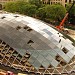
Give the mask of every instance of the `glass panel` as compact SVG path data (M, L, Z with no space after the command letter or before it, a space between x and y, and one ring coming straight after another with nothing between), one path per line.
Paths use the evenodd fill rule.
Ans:
M38 60L36 60L32 65L38 70L41 65L41 62L40 64Z
M42 66L46 67L44 68L47 69L48 68L50 64L47 59L44 59L42 63Z
M58 63L54 58L51 63L52 66L57 67Z

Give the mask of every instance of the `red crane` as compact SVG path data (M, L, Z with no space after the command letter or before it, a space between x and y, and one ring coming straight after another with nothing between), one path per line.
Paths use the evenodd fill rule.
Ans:
M72 5L68 11L63 19L60 23L61 24L55 27L59 30L65 31L64 28L64 23L68 17L69 14L71 10L75 3L75 0L74 0Z

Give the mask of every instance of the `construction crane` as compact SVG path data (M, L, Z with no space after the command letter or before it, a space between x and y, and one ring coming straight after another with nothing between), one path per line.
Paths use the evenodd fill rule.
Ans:
M63 19L60 23L60 25L56 26L57 29L68 33L68 31L64 29L64 23L68 17L69 14L71 10L75 3L75 0L73 0L73 4L72 5L68 11Z

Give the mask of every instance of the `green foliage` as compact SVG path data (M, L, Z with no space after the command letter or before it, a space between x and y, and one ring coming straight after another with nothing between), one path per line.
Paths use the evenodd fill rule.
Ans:
M6 11L11 12L15 12L16 10L16 6L15 2L9 2L4 5Z
M27 3L26 2L22 0L23 1L17 1L15 2L16 6L15 5L16 11L16 12L23 13L24 13L24 8Z
M52 22L57 21L58 21L62 19L64 16L66 12L66 10L63 6L59 4L53 5L45 5L41 3L41 0L29 0L29 2L26 2L26 0L19 0L21 1L17 1L8 3L5 4L5 10L11 12L15 13L16 12L30 16L38 18L43 20L47 22L49 22L54 21ZM41 6L41 4L42 4L42 5Z
M26 3L23 1L16 1L14 2L9 2L4 5L6 11L13 12L24 12L22 11L23 9L23 8Z
M42 4L41 0L29 0L29 3L32 4L36 5L38 8L42 6Z
M58 21L58 19L61 20L64 16L66 12L66 10L62 5L56 4L58 5L48 5L44 8L46 9L46 14L47 18L52 18L50 19L54 20Z
M75 4L70 11L70 15L75 15ZM67 12L69 9L72 5L73 4L67 4L66 7Z
M54 22L58 22L55 24L59 24L59 23L65 15L66 14L66 10L64 6L63 8L63 6L59 4L54 4L56 5L46 5L42 7L37 10L37 15L39 18L40 19L41 19L45 21L51 23L52 21L54 25Z
M37 6L29 4L26 4L24 7L24 14L31 16L35 16L36 12Z
M34 16L36 12L37 6L30 4L22 0L23 1L19 1L7 3L5 5L5 10L9 12L16 12L27 15L32 16Z
M46 14L45 7L40 8L38 9L36 14L40 19L44 20L46 18Z
M72 4L67 4L66 6L66 10L69 11L68 22L71 24L75 25L75 4L72 8L71 10L70 7L71 9ZM73 26L67 26L68 28L75 29L75 27ZM70 11L69 10L70 8Z

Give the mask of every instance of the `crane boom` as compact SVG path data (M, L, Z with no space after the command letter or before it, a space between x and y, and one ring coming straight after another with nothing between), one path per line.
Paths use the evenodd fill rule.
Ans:
M63 19L60 23L61 24L55 27L59 30L63 30L64 26L64 22L65 22L71 10L75 3L75 1L73 1L73 3L69 10L68 11Z

